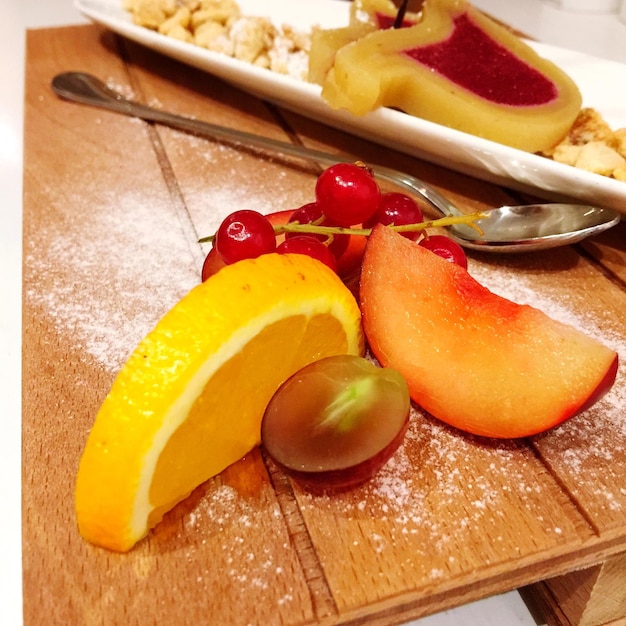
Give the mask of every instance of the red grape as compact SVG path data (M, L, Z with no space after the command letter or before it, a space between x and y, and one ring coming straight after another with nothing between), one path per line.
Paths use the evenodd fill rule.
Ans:
M276 251L281 254L294 253L307 255L320 261L326 265L335 272L337 272L337 260L326 245L317 239L308 235L299 235L287 239L277 247Z
M466 255L462 247L449 237L441 235L431 235L424 238L418 244L430 250L439 256L466 269L468 265Z
M227 216L218 229L214 242L214 247L227 265L246 258L255 258L266 253L273 252L276 248L276 239L273 227L269 220L263 214L250 210L239 210Z
M378 367L366 359L351 355L339 355L318 360L300 370L279 387L267 406L261 426L261 438L267 454L288 473L305 486L316 491L345 489L367 481L388 460L402 442L408 425L410 406L408 387L403 377L395 370Z
M328 168L322 172L317 181L315 190L316 200L323 212L334 224L347 227L362 223L369 219L375 212L380 200L380 190L371 172L366 168L355 164L345 163L338 163Z
M362 225L366 228L370 228L379 223L385 225L395 225L418 224L423 222L423 214L417 202L405 194L395 192L381 194L380 202L374 215ZM400 233L411 240L416 240L423 234L419 231L408 231Z

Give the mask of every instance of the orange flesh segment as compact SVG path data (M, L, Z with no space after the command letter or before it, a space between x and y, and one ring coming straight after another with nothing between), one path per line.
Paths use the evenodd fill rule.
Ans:
M258 423L258 406L267 404L278 386L275 381L283 380L321 355L336 351L342 353L348 351L348 343L343 329L337 320L328 315L321 315L308 320L303 316L294 316L275 323L267 327L245 346L243 350L228 361L213 375L193 405L186 419L169 440L158 461L150 491L150 503L158 509L168 510L182 499L180 493L187 493L232 463L232 458L241 458L260 442L260 428L250 425ZM205 457L210 449L212 455L203 465L191 465L181 458L181 454L199 458ZM268 359L267 346L281 353L281 360ZM240 387L225 395L222 390L230 388L232 379L240 380Z

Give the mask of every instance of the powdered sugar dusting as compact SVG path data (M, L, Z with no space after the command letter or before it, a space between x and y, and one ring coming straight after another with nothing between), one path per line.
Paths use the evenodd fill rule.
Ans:
M34 304L43 306L59 332L108 370L114 372L119 369L133 348L171 306L199 280L198 251L192 250L184 233L185 227L174 214L154 210L155 198L128 191L100 195L100 206L89 205L89 218L85 226L50 222L47 231L38 232L25 248L26 297ZM81 206L80 200L75 198L69 205ZM78 221L78 217L67 216L68 221Z
M213 233L228 214L237 209L250 209L266 214L295 208L314 199L316 175L302 171L302 166L292 168L280 157L266 156L262 150L257 153L231 146L179 131L170 131L177 137L170 156L175 164L189 161L189 153L194 155L194 176L184 181L185 200L191 208L198 232L204 235ZM215 163L219 163L220 177L214 175ZM242 184L241 170L246 172L245 184ZM274 164L277 157L280 166Z
M366 585L388 579L399 581L389 583L392 588L408 575L416 585L460 574L469 567L499 562L508 559L512 553L533 553L542 546L547 548L572 536L575 530L570 520L559 518L559 510L547 496L554 486L550 478L540 479L543 467L523 443L512 441L496 442L468 436L449 428L414 408L405 442L382 470L362 487L348 493L319 496L298 492L301 509L315 541L323 545L323 566L330 579L345 577L345 570L336 557L344 550L351 550L347 540L363 554L373 550L377 555L376 565L369 558L367 575L355 577L355 585ZM509 517L515 514L515 524Z
M221 580L226 581L229 590L226 597L212 599L212 606L219 615L216 605L222 602L231 603L257 593L260 603L272 597L272 602L290 609L307 605L302 596L309 592L296 571L299 567L291 547L280 509L268 485L254 496L244 496L231 486L216 482L207 486L206 492L194 508L186 515L181 532L181 541L193 537L187 548L186 557L190 567L197 571L196 582L208 592L213 594L217 571ZM269 534L265 539L258 540L261 528L264 535Z

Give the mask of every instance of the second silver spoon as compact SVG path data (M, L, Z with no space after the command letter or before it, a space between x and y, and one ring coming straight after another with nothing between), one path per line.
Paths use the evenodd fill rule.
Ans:
M466 248L498 252L516 252L550 248L574 243L616 225L620 220L620 214L610 209L582 205L549 203L495 208L489 211L489 219L480 220L481 236L472 227L457 224L448 228L450 236ZM128 100L93 76L82 72L65 72L54 77L51 88L64 99L102 108L233 144L258 148L275 153L309 159L321 164L330 165L334 163L356 161L354 157L323 152L174 114ZM461 211L450 201L436 190L417 178L403 172L376 165L373 169L376 176L423 198L442 215L462 215Z

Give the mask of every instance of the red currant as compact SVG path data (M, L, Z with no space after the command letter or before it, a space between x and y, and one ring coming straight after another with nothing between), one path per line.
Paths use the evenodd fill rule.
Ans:
M430 235L425 238L418 244L430 250L439 256L466 269L468 265L467 258L463 249L458 243L446 236L440 235Z
M202 282L206 281L211 276L218 272L225 264L221 257L213 247L206 256L201 271L201 278Z
M277 247L276 251L281 254L294 253L307 255L320 261L337 273L337 260L326 245L317 239L308 235L298 235L287 239Z
M338 226L334 224L325 216L320 207L315 201L302 206L298 209L294 211L292 215L289 219L289 223L306 224L313 224L323 226ZM306 234L327 244L332 254L338 259L345 251L349 243L349 235L345 234L335 234L330 237L323 234L306 233ZM293 233L287 232L284 236L288 239L305 233Z
M246 258L255 258L263 254L273 252L276 248L276 239L273 227L269 220L262 214L251 210L239 210L227 216L218 229L214 242L215 248L226 264L230 264Z
M345 163L338 163L324 170L317 180L315 191L316 200L323 212L334 224L347 227L362 223L371 218L378 206L380 199L380 190L370 171L366 168L355 164Z
M423 222L423 213L416 201L404 194L396 192L392 192L382 194L378 207L375 213L368 221L362 225L366 228L371 228L377 223L385 225L397 225L418 224ZM418 231L410 231L400 233L411 240L416 240L420 237L422 233Z

